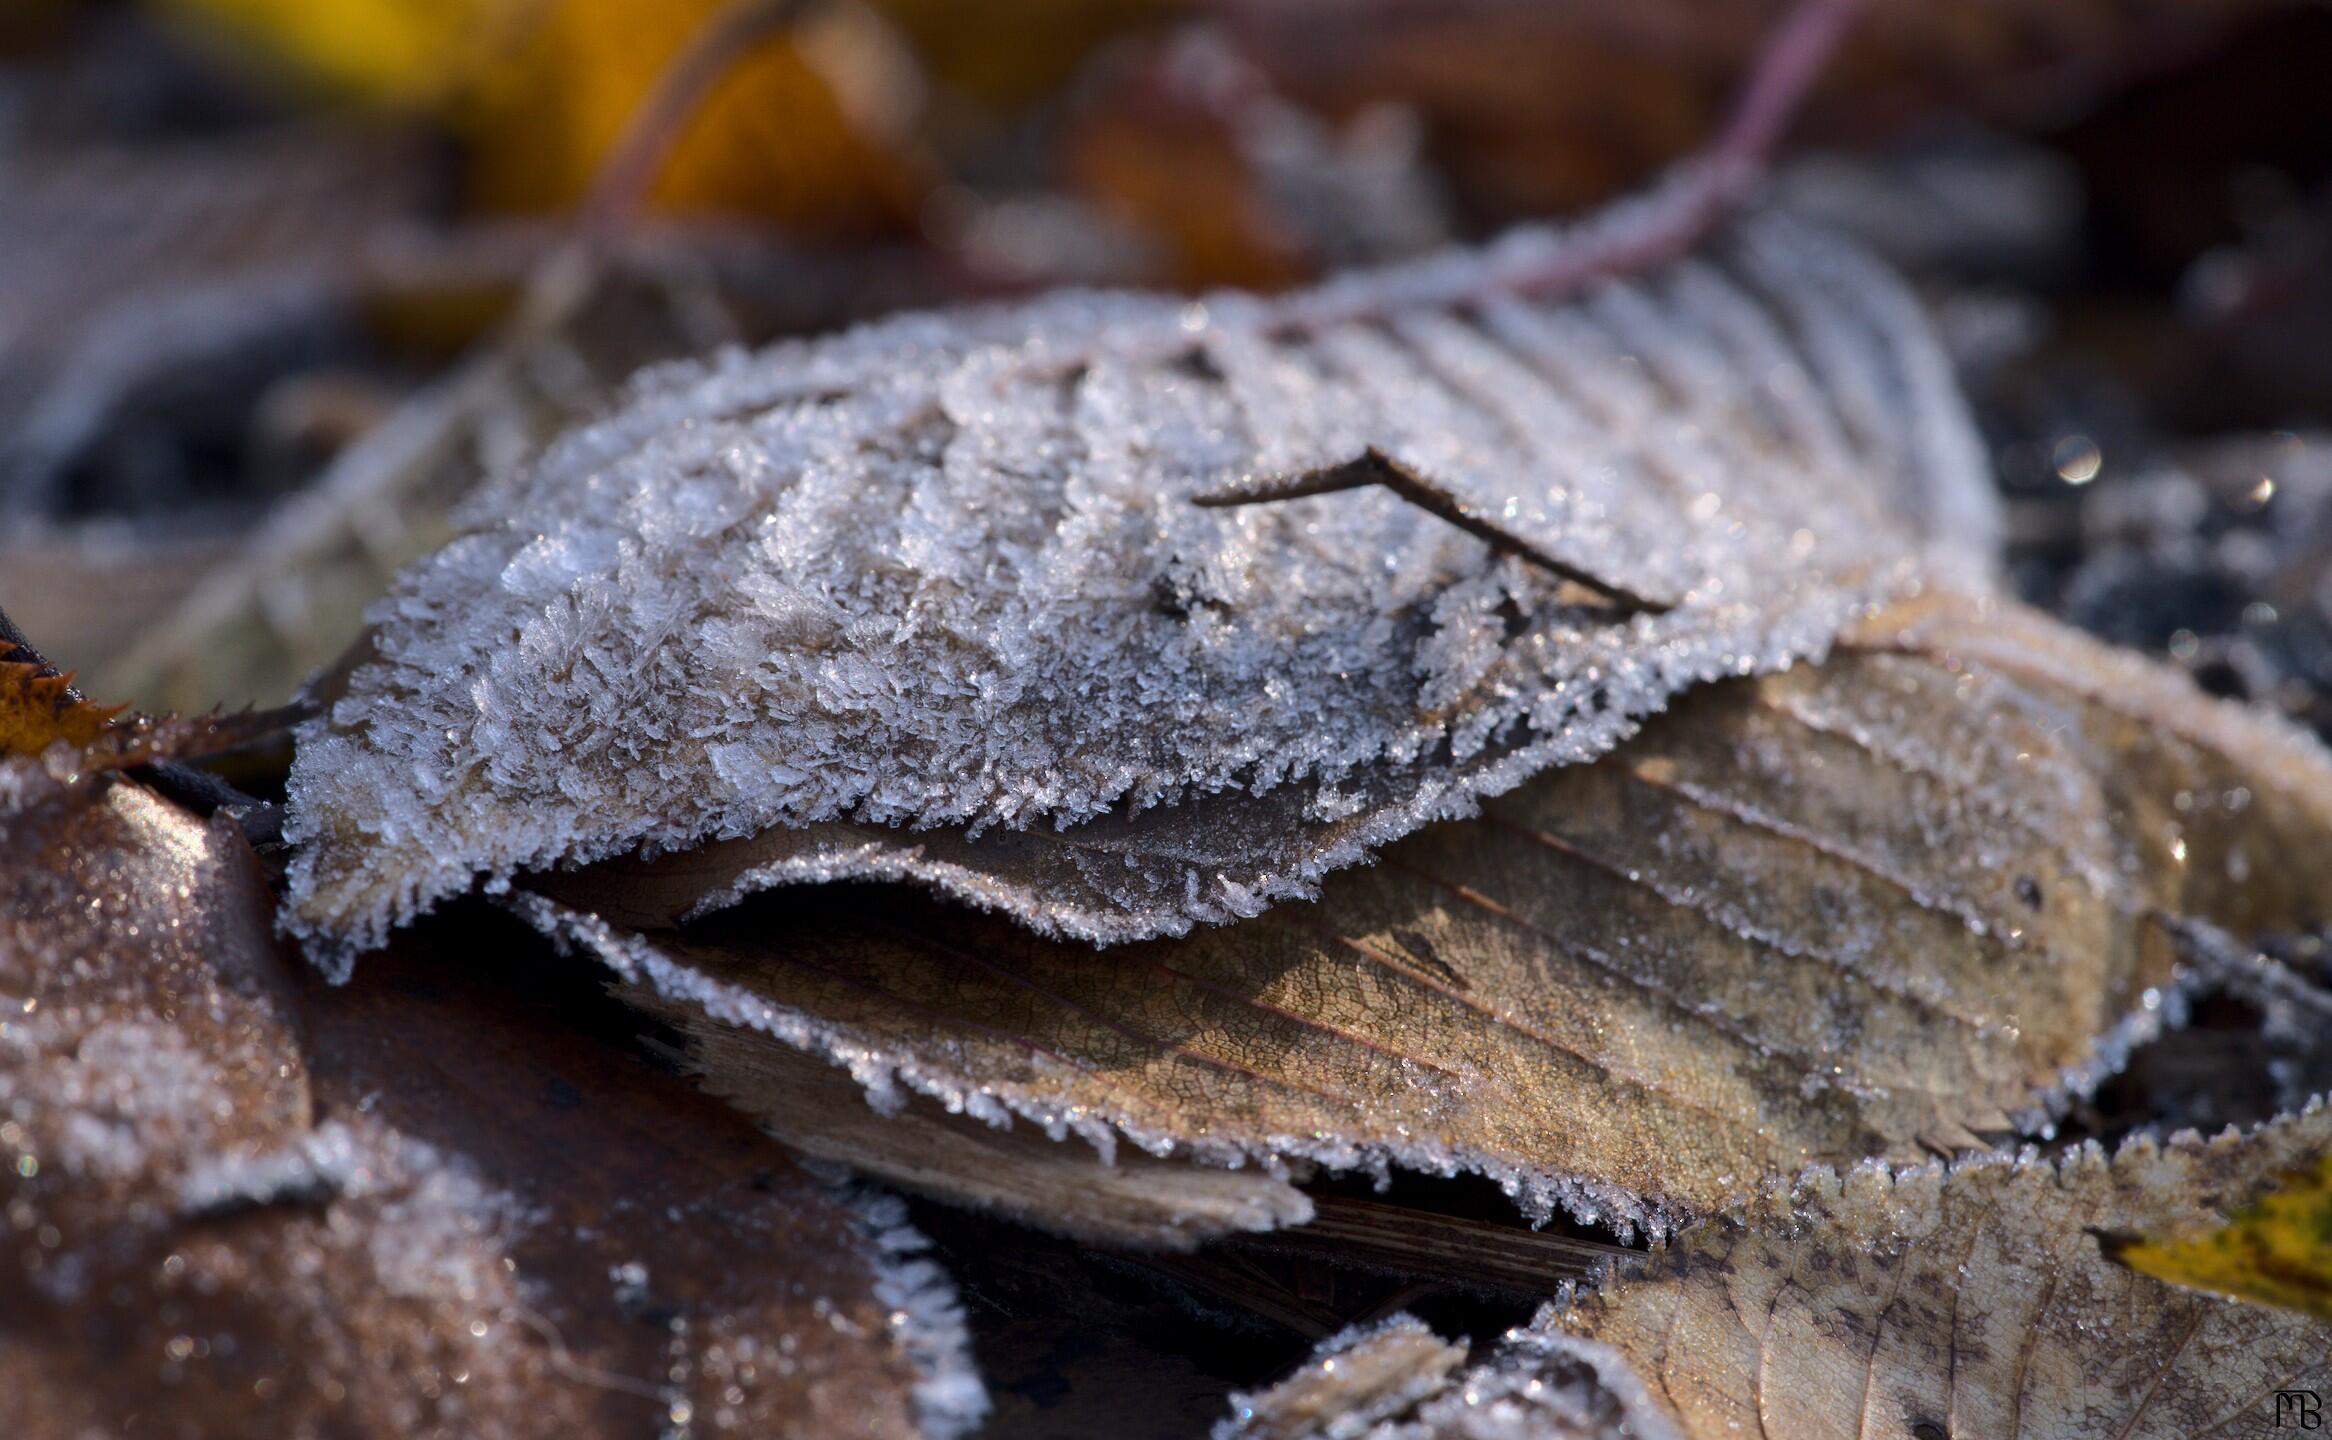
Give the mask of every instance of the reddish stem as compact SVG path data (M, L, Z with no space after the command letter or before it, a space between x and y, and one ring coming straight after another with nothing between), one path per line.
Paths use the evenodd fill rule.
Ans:
M1689 252L1734 213L1766 177L1781 138L1865 4L1865 0L1798 0L1761 46L1754 67L1715 143L1676 172L1659 211L1603 240L1593 240L1551 261L1543 270L1514 278L1515 288L1536 294L1572 290L1592 281L1638 273Z
M710 93L747 54L772 37L795 27L818 0L734 0L700 27L632 115L621 138L604 163L582 210L581 227L588 243L602 247L637 214L669 154Z

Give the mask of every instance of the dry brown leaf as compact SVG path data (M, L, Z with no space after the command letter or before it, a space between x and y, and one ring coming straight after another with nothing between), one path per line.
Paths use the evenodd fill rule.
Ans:
M1222 285L1269 288L1326 271L1417 254L1447 244L1455 228L1412 116L1391 107L1372 108L1339 125L1326 122L1273 93L1266 79L1211 32L1200 31L1116 56L1087 86L1064 127L1063 166L1077 192L1158 253L1165 277L1185 286Z
M1407 1324L1356 1339L1269 1392L1241 1398L1241 1415L1217 1431L1226 1440L1340 1436L1353 1440L1544 1440L1713 1440L1750 1435L1810 1440L1965 1440L2016 1435L2042 1440L2201 1440L2266 1433L2293 1414L2277 1392L2321 1389L2332 1376L2332 1325L2304 1316L2175 1289L2105 1260L2095 1230L2196 1225L2239 1207L2332 1142L2332 1121L2320 1102L2250 1132L2130 1142L2110 1158L2092 1144L2057 1160L1996 1158L1892 1173L1878 1166L1819 1173L1762 1195L1744 1216L1705 1225L1633 1272L1615 1272L1600 1291L1555 1303L1479 1365L1453 1374Z
M634 1435L694 1420L694 1433L950 1434L981 1408L937 1277L901 1256L896 1210L857 1212L731 1115L487 984L408 959L368 986L332 991L284 966L255 857L231 823L200 821L140 787L100 774L64 781L23 760L0 764L0 1162L7 1166L0 1294L0 1369L20 1435L61 1439L164 1422L183 1436L295 1434Z
M1238 1440L1304 1440L1308 1437L1356 1434L1361 1428L1404 1412L1438 1392L1466 1361L1466 1347L1444 1340L1410 1316L1398 1315L1379 1326L1351 1329L1323 1342L1305 1367L1264 1392L1231 1397ZM1567 1440L1556 1433L1542 1440Z
M927 1097L904 1098L896 1108L874 1109L849 1073L816 1056L739 1034L714 1033L695 1047L719 1094L752 1098L743 1106L789 1147L915 1191L1098 1243L1181 1250L1221 1236L1309 1223L1315 1215L1314 1202L1285 1179L1254 1168L1233 1170L1127 1151L1108 1167L1096 1166L1091 1152L1054 1143L1031 1129L1006 1130L964 1121ZM626 998L678 1026L701 1029L701 1016L643 986L626 989Z
M791 1101L782 1046L845 1064L880 1099L917 1091L992 1123L1011 1118L1211 1162L1482 1170L1532 1207L1658 1223L1717 1207L1773 1172L1979 1146L1979 1137L2038 1122L2047 1092L2087 1085L2160 1021L2182 915L2253 930L2305 915L2332 841L2332 770L2311 744L2006 603L1919 602L1867 623L1827 665L1693 692L1603 763L1551 772L1328 883L1317 904L1289 904L1232 927L1095 954L915 896L856 888L765 899L669 929L678 909L721 879L703 854L540 876L519 908L661 997L714 1089L784 1133ZM993 1182L886 1168L877 1171L950 1194ZM940 856L997 842L929 831ZM1008 836L1023 864L1059 837ZM1066 1209L1052 1223L1089 1228L1105 1221Z

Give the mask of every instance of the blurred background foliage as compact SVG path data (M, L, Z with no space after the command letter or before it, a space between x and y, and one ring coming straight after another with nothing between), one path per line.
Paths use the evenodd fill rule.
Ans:
M1650 178L1706 138L1783 0L80 0L10 0L0 18L0 570L11 611L119 696L165 707L282 699L343 650L393 567L445 539L460 496L611 400L638 366L837 325L904 305L969 301L1062 284L1276 287L1583 209ZM2279 0L1875 0L1798 126L1805 153L1780 188L1905 265L1941 307L2034 540L2016 561L2039 599L2080 590L2081 525L2129 525L2142 471L2230 430L2260 453L2308 455L2332 382L2319 337L2331 318L2332 10ZM664 130L647 120L705 36L757 11L777 21L720 50ZM2185 460L2180 494L2211 513L2254 482ZM2099 485L2066 482L2052 456L2099 445ZM637 182L610 183L612 159L649 133ZM2236 550L2267 517L2231 513Z

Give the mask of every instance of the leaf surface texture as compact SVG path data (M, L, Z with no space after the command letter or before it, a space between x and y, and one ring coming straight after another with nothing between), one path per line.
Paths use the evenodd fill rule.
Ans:
M529 868L801 830L739 886L905 874L1055 933L1112 943L1250 915L1389 841L1547 766L1600 755L1682 688L1815 655L1858 608L1909 583L1919 555L1978 554L1989 539L1990 497L1948 369L1908 296L1853 249L1781 217L1752 222L1713 257L1564 303L1530 299L1506 282L1578 241L1544 232L1275 300L1058 296L1017 308L907 318L671 375L474 504L468 534L404 577L342 702L304 740L291 787L293 926L335 965L446 895ZM1192 499L1344 465L1375 448L1552 560L1656 608L1621 608L1377 488L1225 510ZM924 861L910 827L1073 832L1041 890L993 870ZM885 827L874 839L815 828L840 820Z
M693 1056L716 1090L783 1131L795 1088L775 1053L799 1049L844 1065L884 1103L918 1092L992 1124L1012 1119L1214 1163L1477 1170L1500 1178L1532 1210L1658 1224L1716 1208L1770 1173L1976 1148L2041 1118L2052 1094L2086 1088L2160 1023L2180 957L2179 916L2250 928L2293 922L2312 903L2303 881L2332 834L2332 773L2312 744L2007 604L1936 599L1878 615L1823 665L1695 690L1604 761L1552 771L1329 882L1317 903L1284 905L1243 923L1097 955L943 903L856 887L765 898L673 927L674 875L621 863L536 877L514 904L540 926L600 956L693 1037ZM2244 862L2245 848L2273 845L2275 865ZM950 1193L945 1176L908 1179Z

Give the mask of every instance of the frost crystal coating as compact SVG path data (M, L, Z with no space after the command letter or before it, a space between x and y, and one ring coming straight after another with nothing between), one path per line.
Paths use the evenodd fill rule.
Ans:
M1019 307L912 317L651 376L624 413L579 432L472 503L467 534L409 573L372 614L378 655L303 738L291 785L291 928L336 967L442 897L523 871L725 842L750 845L716 902L779 883L863 876L918 879L1053 932L1112 942L1250 914L1392 839L1546 767L1601 755L1681 688L1818 655L1844 620L1945 554L1962 562L1989 542L1989 486L1947 366L1906 293L1850 247L1784 217L1745 222L1716 254L1558 304L1508 283L1574 239L1548 230L1281 299L1062 295ZM1218 510L1192 500L1350 462L1374 448L1562 566L1668 608L1622 607L1378 488Z

